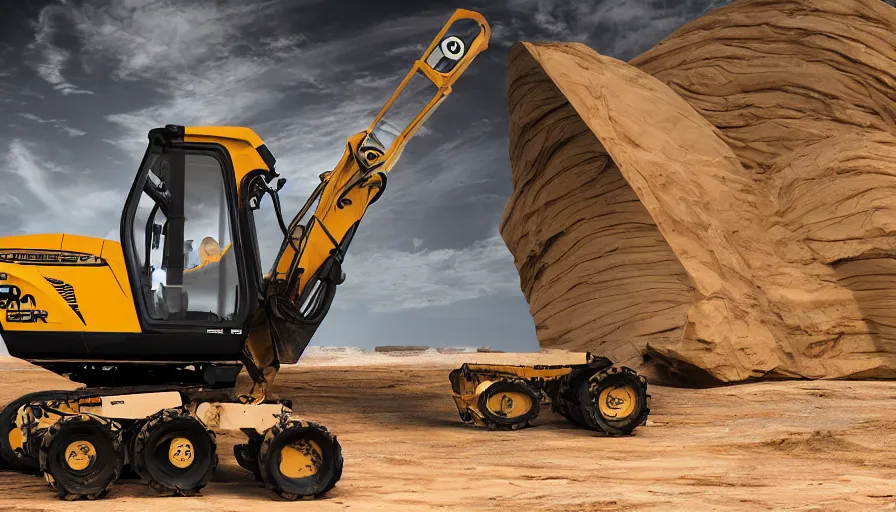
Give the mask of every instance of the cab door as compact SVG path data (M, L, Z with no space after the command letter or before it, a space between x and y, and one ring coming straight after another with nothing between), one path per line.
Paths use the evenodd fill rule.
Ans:
M248 320L254 307L252 285L255 281L247 279L246 261L241 246L236 188L232 163L226 150L218 144L194 144L157 139L148 149L125 208L122 225L122 241L136 305L144 334L166 335L151 350L174 360L179 356L237 359L241 351ZM140 343L146 349L150 342Z

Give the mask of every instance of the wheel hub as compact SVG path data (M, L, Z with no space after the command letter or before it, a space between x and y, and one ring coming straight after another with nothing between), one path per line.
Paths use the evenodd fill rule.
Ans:
M169 462L177 468L184 469L188 467L192 464L195 457L195 453L193 445L188 439L181 437L177 437L172 440L169 446L169 455L168 453Z
M621 385L619 386L612 386L605 389L600 393L598 402L600 412L604 417L614 419L623 419L628 417L634 412L637 402L635 391L630 385Z
M292 478L306 478L315 475L318 471L322 463L322 452L319 446L315 442L302 439L283 447L281 451L280 472L285 476Z
M491 412L496 415L508 418L519 416L530 410L532 406L531 398L522 393L512 392L504 392L493 395L486 403Z
M96 459L96 450L93 444L87 441L80 440L70 443L67 447L65 451L66 462L67 466L76 471L83 471L92 466Z

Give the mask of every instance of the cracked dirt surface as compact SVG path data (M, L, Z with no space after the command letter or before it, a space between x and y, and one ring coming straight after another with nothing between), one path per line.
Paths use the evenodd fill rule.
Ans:
M446 357L442 363L432 360L424 366L381 363L351 367L330 359L327 366L315 366L314 360L281 372L277 394L293 399L296 411L333 429L343 446L346 464L343 478L326 499L298 504L270 500L267 491L233 461L232 446L241 439L234 435L219 435L220 467L213 482L197 498L160 498L138 481L118 481L109 497L103 501L68 503L56 500L41 478L0 472L0 510L132 511L158 509L202 511L273 510L545 510L568 511L591 510L765 510L836 511L896 509L896 382L797 381L760 383L700 390L653 386L650 421L629 438L607 438L573 427L561 418L544 411L533 428L516 432L490 432L464 426L457 417L446 376L458 357ZM30 391L74 387L65 380L24 364L5 364L0 372L0 403Z

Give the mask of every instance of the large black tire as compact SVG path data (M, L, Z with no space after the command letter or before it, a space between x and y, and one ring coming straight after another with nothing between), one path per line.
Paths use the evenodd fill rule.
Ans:
M335 436L332 436L326 428L318 424L287 416L267 431L261 445L258 457L260 473L267 488L277 496L290 501L310 497L319 497L330 491L341 477L343 469L343 458L341 446Z
M26 394L7 404L0 412L0 461L2 461L3 468L30 474L40 474L39 447L35 446L31 453L26 453L20 449L16 451L11 445L10 434L15 427L16 417L19 409L30 402L66 398L71 392L61 391L43 391Z
M515 430L528 427L540 412L540 393L521 379L496 381L481 392L477 400L477 408L485 419L486 426L493 430ZM489 405L494 398L501 400L502 408L497 408ZM503 408L503 404L509 400L508 408L517 414L509 414ZM522 401L522 410L516 412L516 401ZM511 396L516 396L515 401Z
M625 367L612 367L593 376L589 381L590 407L589 414L592 422L601 430L610 436L620 436L629 435L640 425L645 424L650 411L649 406L646 380L632 369Z
M572 423L587 429L600 430L590 417L591 400L589 379L595 374L599 372L598 368L587 368L576 368L569 374L561 378L555 396L551 397L553 410L563 416Z
M198 494L211 480L218 463L214 433L209 430L185 409L175 408L161 411L149 417L134 439L131 463L135 472L162 496L192 496Z
M105 497L120 474L123 463L123 454L120 448L121 440L121 430L117 423L87 414L80 414L61 418L48 429L43 436L39 455L40 467L44 474L50 487L56 490L59 497L65 500L94 499Z

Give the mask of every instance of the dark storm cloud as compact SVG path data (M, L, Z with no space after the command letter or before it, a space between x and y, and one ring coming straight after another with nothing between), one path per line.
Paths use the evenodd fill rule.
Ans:
M0 234L65 231L117 239L120 209L145 145L147 129L170 123L201 125L249 125L259 133L277 158L279 171L290 180L282 194L287 215L299 208L321 174L340 160L346 136L364 129L457 5L456 1L246 1L71 0L51 2L6 2L0 22L0 178ZM535 348L534 332L511 257L497 233L498 219L511 190L507 143L505 78L508 49L516 40L583 40L600 52L626 60L646 49L690 19L723 2L718 0L646 1L474 0L462 6L483 12L495 30L491 46L456 84L454 93L407 148L389 179L389 189L367 216L346 263L348 277L316 344L428 343ZM268 205L260 211L259 235L265 262L271 262L281 237ZM359 318L381 327L363 329ZM441 337L425 336L437 325Z

